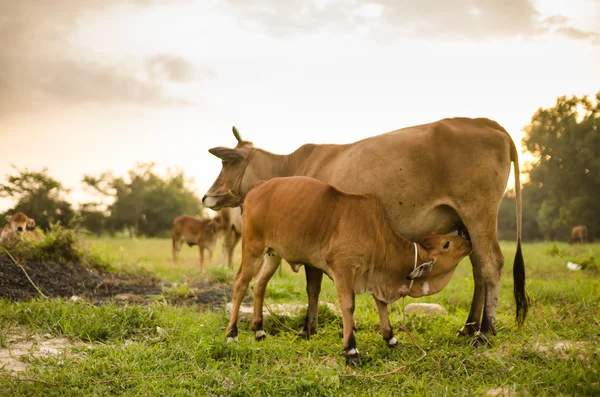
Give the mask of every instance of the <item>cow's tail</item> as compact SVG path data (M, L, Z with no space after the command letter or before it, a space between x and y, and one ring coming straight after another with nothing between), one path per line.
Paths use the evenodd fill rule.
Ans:
M516 216L517 238L517 248L513 267L514 289L514 296L516 304L516 321L518 326L522 326L526 317L529 305L529 300L525 288L525 269L521 246L522 234L522 203L520 177L520 171L518 159L518 154L515 145L511 138L511 159L514 165L516 202Z

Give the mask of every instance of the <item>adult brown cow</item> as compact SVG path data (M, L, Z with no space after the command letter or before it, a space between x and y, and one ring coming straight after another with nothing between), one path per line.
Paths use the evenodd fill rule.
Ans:
M569 244L579 243L581 244L585 244L588 240L588 231L587 226L583 225L578 225L573 227L570 238L569 239Z
M237 319L240 306L250 282L257 270L259 262L266 253L284 258L289 263L315 267L326 273L334 282L338 296L343 319L343 336L347 363L359 363L359 356L353 332L354 294L370 293L376 300L384 340L389 344L393 337L386 306L407 295L415 297L435 294L445 287L458 264L472 249L471 243L462 236L433 235L424 238L421 244L414 244L399 235L389 226L381 202L370 194L361 195L345 193L326 183L307 177L275 178L260 184L250 191L244 201L242 262L235 279L232 313L227 331L228 341L237 338ZM254 298L261 311L254 311L253 330L262 337L262 311L263 295Z
M212 255L218 236L222 233L217 222L213 219L184 215L176 218L173 222L172 237L172 244L173 264L177 265L179 255L183 242L187 243L190 247L197 244L199 248L200 264L201 270L204 266L204 250L208 250L209 264L212 260Z
M34 228L36 224L34 219L29 217L21 211L13 215L7 215L6 218L7 223L3 228L0 234L0 244L6 247L10 247L16 244L22 239L33 241L39 241L42 237L40 230L27 230L27 227Z
M504 259L498 243L497 222L499 205L504 193L513 161L515 174L517 226L517 248L513 269L517 324L521 325L526 317L528 305L525 289L525 272L521 249L521 191L517 150L509 134L497 123L488 119L454 118L402 129L343 145L321 144L307 144L288 155L277 155L255 147L250 142L242 140L237 130L233 131L238 143L235 148L217 147L208 151L223 160L223 167L218 177L203 199L205 205L214 209L239 205L255 182L276 177L298 175L316 178L349 193L370 193L382 201L386 215L394 231L414 241L426 235L467 229L472 241L474 250L470 257L472 263L475 286L471 307L465 326L458 332L462 335L477 335L476 342L485 342L495 331L495 327L501 275ZM317 303L322 277L322 271L306 267L306 272L309 303L305 328L310 334L316 330ZM281 258L269 256L255 284L261 286L271 277Z
M233 253L235 248L242 236L242 216L240 207L234 208L222 208L215 217L215 221L219 226L223 232L224 236L221 263L225 264L225 257L227 257L228 267L232 269Z

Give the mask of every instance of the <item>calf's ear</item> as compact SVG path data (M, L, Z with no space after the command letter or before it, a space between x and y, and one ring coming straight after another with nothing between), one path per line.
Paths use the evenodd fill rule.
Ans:
M11 221L13 217L12 215L7 215L5 218L7 222L11 222Z
M27 226L31 227L29 228L34 228L36 225L36 223L34 219L32 218L28 218L27 222Z
M407 279L411 280L416 279L422 277L427 274L431 271L434 263L434 260L431 261L423 263L415 268L409 275Z

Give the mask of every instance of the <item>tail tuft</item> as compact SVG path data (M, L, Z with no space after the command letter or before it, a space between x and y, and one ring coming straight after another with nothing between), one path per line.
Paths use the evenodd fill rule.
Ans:
M524 263L520 240L517 243L517 251L515 257L513 268L514 288L514 296L516 304L516 321L518 326L521 327L525 320L529 306L530 301L525 290L525 272Z

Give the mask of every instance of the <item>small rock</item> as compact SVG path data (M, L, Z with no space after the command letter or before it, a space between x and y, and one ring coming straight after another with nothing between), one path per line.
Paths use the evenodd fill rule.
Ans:
M448 313L442 306L438 304L428 303L409 303L404 309L406 314L422 315L426 316L445 315Z
M275 314L281 316L297 316L302 310L306 308L306 304L273 304L275 305L268 305ZM240 305L238 320L241 321L247 321L251 320L253 313L253 307ZM339 313L339 311L334 304L327 302L319 302L319 306L325 305L333 312ZM263 317L268 317L271 315L266 306L263 309ZM227 312L231 314L233 303L229 302L226 307Z
M80 301L81 299L81 297L74 295L69 298L69 301L76 302Z
M566 266L569 270L578 271L582 269L582 266L578 264L574 263L570 261L569 261Z
M505 387L499 387L490 389L486 392L486 396L499 397L505 397L509 396L514 395L508 386L503 386Z

